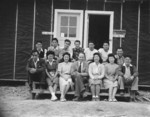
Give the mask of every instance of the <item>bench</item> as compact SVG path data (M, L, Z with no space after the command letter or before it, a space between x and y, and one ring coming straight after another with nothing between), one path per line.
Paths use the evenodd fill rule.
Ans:
M34 81L32 86L33 88L31 92L32 94L32 99L35 99L35 96L39 94L50 94L49 90L47 89L44 83L35 82ZM130 88L129 87L125 87L125 89L126 93L123 95L122 96L119 92L119 89L117 92L116 97L121 97L130 98ZM103 97L101 96L106 96L107 98L108 94L108 90L107 90L103 87L101 87L101 91L100 96ZM67 95L74 95L74 91L70 90L67 92ZM89 92L88 90L87 95L89 95L90 97L91 93L90 90ZM56 93L56 94L60 94L60 93L59 89Z

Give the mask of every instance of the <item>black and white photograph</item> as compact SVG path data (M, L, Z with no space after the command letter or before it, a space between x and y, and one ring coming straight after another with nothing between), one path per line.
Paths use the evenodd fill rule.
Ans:
M0 0L0 58L0 117L150 117L150 0Z

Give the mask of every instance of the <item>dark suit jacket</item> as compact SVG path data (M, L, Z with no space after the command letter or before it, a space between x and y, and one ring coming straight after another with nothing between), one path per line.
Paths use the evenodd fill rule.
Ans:
M138 72L135 66L133 65L131 65L130 68L131 76L137 77L138 76ZM118 75L123 76L125 73L126 68L125 67L124 65L123 65L119 67L118 71Z
M42 72L45 71L45 61L44 60L39 58L39 61L37 63L36 73ZM33 58L30 58L27 63L26 69L28 70L26 71L30 71L31 68L35 68L34 61L33 63Z
M71 75L76 75L77 71L78 73L79 66L78 61L76 61L72 64L71 71ZM85 60L83 63L83 66L81 70L81 73L85 73L86 75L84 76L88 76L88 64Z

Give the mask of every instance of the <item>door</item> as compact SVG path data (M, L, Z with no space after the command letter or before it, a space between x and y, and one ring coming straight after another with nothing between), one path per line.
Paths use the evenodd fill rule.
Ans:
M55 12L54 29L54 37L58 38L59 43L60 47L64 47L64 41L65 39L69 39L71 42L71 48L74 47L74 41L76 40L80 40L82 46L82 40L83 18L83 11L79 10L70 10L56 9Z
M85 20L84 41L84 46L85 48L88 47L88 42L90 41L94 42L96 50L97 49L102 48L103 42L108 41L109 41L110 47L110 51L112 51L113 37L113 14L114 16L113 12L109 11L86 11L85 14Z

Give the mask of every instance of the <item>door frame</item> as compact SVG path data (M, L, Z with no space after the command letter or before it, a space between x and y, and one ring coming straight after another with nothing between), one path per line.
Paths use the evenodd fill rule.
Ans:
M109 46L110 44L109 48L112 53L113 45L113 33L114 19L114 12L112 11L96 11L86 10L85 12L85 16L84 31L84 48L87 48L88 46L88 37L89 23L89 16L90 14L101 15L110 15L110 19L109 34Z
M83 38L83 10L75 10L61 9L55 9L54 20L54 37L56 38L58 38L57 35L58 28L57 30L58 24L58 19L59 21L58 16L58 15L62 13L66 14L64 13L69 14L79 14L80 18L79 21L80 25L78 29L79 31L79 36L77 40L80 40L82 46L83 41L82 36Z

